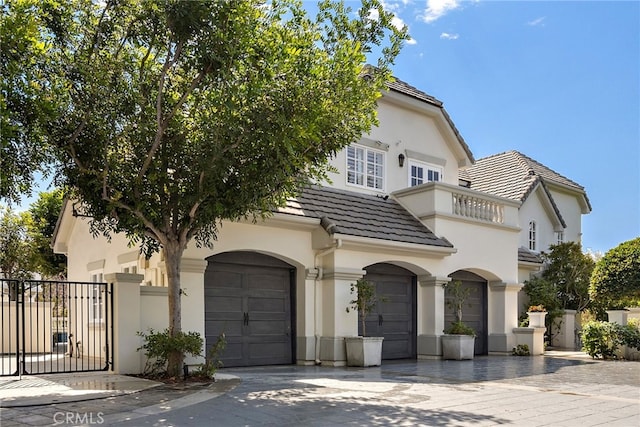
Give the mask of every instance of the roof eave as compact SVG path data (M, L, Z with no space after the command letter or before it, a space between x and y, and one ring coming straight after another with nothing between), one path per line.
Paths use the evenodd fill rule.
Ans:
M342 248L349 249L355 249L367 252L376 252L382 250L392 253L407 253L427 255L431 257L436 257L443 258L456 253L457 249L453 247L439 246L411 243L357 236L339 233L333 233L332 238L342 240Z

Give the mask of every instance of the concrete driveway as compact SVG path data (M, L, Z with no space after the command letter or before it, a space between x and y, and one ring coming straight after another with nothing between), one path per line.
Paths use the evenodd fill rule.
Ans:
M381 368L341 368L286 366L222 370L242 378L239 386L218 398L159 415L142 418L120 425L179 426L328 426L347 425L370 426L410 425L433 426L478 426L507 425L530 426L640 426L640 363L620 361L592 361L580 353L551 353L541 357L487 356L470 361L448 361L436 360L385 362Z

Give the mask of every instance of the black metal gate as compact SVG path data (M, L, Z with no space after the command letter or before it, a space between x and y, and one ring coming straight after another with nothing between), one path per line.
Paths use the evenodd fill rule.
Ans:
M105 283L0 279L2 290L0 313L2 324L0 339L0 376L27 374L62 373L108 370L113 361L112 343L113 285Z

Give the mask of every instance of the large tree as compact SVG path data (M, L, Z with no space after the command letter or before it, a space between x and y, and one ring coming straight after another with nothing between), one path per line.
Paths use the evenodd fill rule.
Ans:
M591 284L589 289L590 295L598 309L599 318L604 318L604 310L622 308L626 306L640 306L640 237L622 243L609 251L597 262L591 278Z
M16 213L10 208L4 206L0 206L0 278L9 279L28 279L32 277L31 263L32 259L32 254L29 236L28 232L31 226L31 217L28 212ZM17 296L18 286L17 282L3 283L2 286L2 293L8 292L9 300L15 301Z
M213 1L77 1L60 4L52 15L54 25L46 21L41 34L48 47L46 72L41 75L43 94L56 94L56 112L44 127L51 143L56 144L65 184L74 190L95 232L109 235L123 231L147 253L162 248L167 270L169 298L169 332L173 337L181 332L180 289L180 265L183 252L193 238L198 245L212 245L221 221L267 215L310 179L324 179L329 164L327 159L369 130L376 122L376 101L391 76L390 68L407 32L392 25L392 14L386 12L378 0L365 0L355 13L341 3L320 2L317 16L309 17L300 3L289 0L266 3L257 0ZM169 372L176 375L182 355L175 353L170 357ZM374 66L365 66L368 54L379 56Z
M33 271L39 273L42 277L52 279L60 279L66 277L66 266L67 260L65 255L54 253L52 247L52 240L57 222L59 216L61 212L63 201L63 194L62 190L58 189L48 192L40 192L37 200L30 205L29 210L32 221L28 231L30 236L30 241L32 256L31 262Z
M55 110L53 106L58 98L49 90L43 91L43 74L46 70L48 44L43 36L45 24L48 32L57 32L63 23L56 15L55 0L14 0L0 3L0 84L0 198L8 202L19 202L22 195L31 193L34 182L34 173L38 172L46 176L50 170L46 163L52 161L43 126Z

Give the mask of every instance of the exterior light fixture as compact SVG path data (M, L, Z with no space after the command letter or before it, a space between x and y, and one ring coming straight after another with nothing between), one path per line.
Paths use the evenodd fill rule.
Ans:
M405 156L405 155L401 153L398 157L399 167L403 168L402 167L404 166Z

